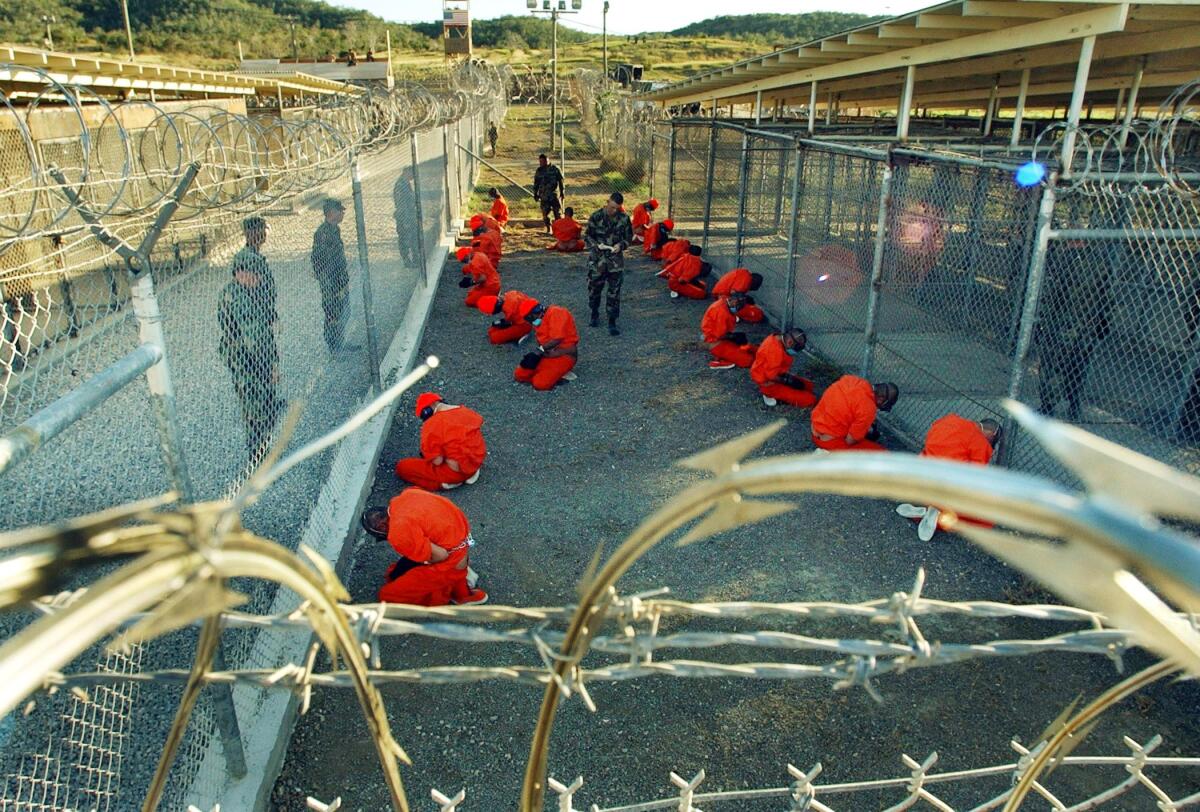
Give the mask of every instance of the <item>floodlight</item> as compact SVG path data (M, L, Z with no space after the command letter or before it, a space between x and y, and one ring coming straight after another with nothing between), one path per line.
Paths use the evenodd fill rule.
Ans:
M1018 185L1024 188L1028 188L1037 185L1043 180L1046 175L1046 167L1041 163L1034 161L1030 161L1020 166L1016 171L1015 176L1015 180Z

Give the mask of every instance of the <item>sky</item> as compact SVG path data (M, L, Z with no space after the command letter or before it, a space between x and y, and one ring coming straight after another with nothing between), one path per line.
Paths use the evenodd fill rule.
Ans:
M889 16L905 13L935 4L936 0L798 0L742 0L734 4L726 0L609 0L608 29L611 34L630 34L648 31L667 31L723 14L776 13L801 13L813 11L836 11ZM440 20L442 7L440 0L375 0L331 0L335 5L365 9L387 20L403 22ZM471 0L471 12L475 19L528 14L525 0ZM583 10L577 14L560 17L562 23L582 30L599 32L601 28L603 0L583 0Z

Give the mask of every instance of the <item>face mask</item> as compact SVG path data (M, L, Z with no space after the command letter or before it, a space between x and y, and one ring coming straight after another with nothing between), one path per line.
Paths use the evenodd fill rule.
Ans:
M794 348L787 348L786 353L790 356L795 357L799 355L799 350L793 347Z
M539 324L543 323L541 318L537 318L532 321L532 325L536 327L541 325Z

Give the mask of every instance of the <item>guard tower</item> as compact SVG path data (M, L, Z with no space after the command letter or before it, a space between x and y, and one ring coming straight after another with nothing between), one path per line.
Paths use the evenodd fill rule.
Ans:
M447 59L463 56L470 58L472 54L472 46L471 25L469 9L470 4L469 0L443 0L443 30L444 52Z

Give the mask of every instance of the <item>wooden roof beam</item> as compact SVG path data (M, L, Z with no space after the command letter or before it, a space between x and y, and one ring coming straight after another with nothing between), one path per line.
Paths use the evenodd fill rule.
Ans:
M839 54L876 54L885 52L892 49L887 46L882 44L872 45L859 45L833 40L826 40L821 43L821 48L822 52Z
M918 38L906 39L897 38L881 39L876 32L857 32L847 35L847 43L851 45L866 46L877 46L885 50L890 50L903 47L912 47L924 44L927 40Z
M923 28L954 30L958 29L974 31L992 30L1019 25L1029 21L1025 19L1000 17L976 16L966 16L947 14L918 14L916 28L919 30Z
M963 36L964 32L960 29L944 29L920 28L910 25L885 24L878 27L877 34L881 40L895 39L910 40L933 41L954 39Z
M1044 2L1021 2L1017 0L964 0L962 7L962 16L1005 17L1023 19L1043 19L1048 20L1078 13L1080 9L1080 3Z

